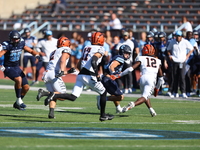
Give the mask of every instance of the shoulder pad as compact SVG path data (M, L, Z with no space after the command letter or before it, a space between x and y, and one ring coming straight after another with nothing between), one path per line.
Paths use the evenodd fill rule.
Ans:
M121 63L124 63L124 58L122 56L118 55L115 59L117 61Z
M62 53L67 53L71 54L71 49L67 47L63 47Z
M98 49L98 53L102 54L103 56L105 52L105 49L102 47L99 47Z
M10 44L6 41L1 44L5 45L9 45Z

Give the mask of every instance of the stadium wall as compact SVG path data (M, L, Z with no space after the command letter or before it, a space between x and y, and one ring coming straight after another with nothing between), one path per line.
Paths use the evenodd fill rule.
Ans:
M13 13L19 14L23 12L25 9L26 8L34 8L39 4L47 4L52 0L41 0L43 1L39 0L0 0L0 7L1 5L0 14L0 18L5 18L5 19L10 17L12 14Z

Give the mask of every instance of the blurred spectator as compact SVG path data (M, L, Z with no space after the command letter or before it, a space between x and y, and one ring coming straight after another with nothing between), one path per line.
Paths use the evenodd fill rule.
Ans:
M34 85L36 82L36 65L35 63L36 59L34 55L33 57L33 55L29 53L24 51L23 60L23 71L26 76L27 72L27 69L28 61L30 61L32 72L32 83L29 85ZM25 45L29 47L34 50L37 44L37 38L35 36L31 36L31 29L27 28L25 28L24 31L24 36L23 38L25 42Z
M116 17L118 16L114 13L112 14L111 15L111 19L109 23L111 31L112 30L121 30L122 29L122 25L120 20L118 20L120 19Z
M91 37L92 33L90 31L87 35L87 37L88 39L84 41L84 43L82 47L82 52L84 48L84 47L88 45L91 45Z
M183 35L181 31L178 31L174 34L176 35L176 39L171 40L167 48L168 53L169 57L172 63L172 75L171 92L170 98L179 97L178 90L178 86L180 85L180 89L183 98L187 98L186 91L185 77L186 67L186 61L189 57L190 55L193 51L193 46L187 40L183 38ZM187 50L188 48L189 52L187 54ZM180 83L179 82L180 80Z
M195 79L195 83L197 83L197 87L198 85L196 93L200 98L200 41L199 34L200 34L198 30L193 30L193 34L195 41L196 41L198 46L196 46L198 47L194 49L195 53L195 56L193 61L193 65L191 67L191 71L194 75ZM194 83L193 84L194 86Z
M48 30L47 30L43 33L45 33L45 37L44 39L39 41L36 47L36 49L40 54L42 57L42 63L39 63L36 68L36 78L38 78L37 75L39 75L39 72L42 67L44 67L46 71L46 68L50 59L49 57L50 57L51 52L52 52L57 49L57 39L53 37L53 35L52 31Z
M109 45L110 49L111 49L113 45L112 40L112 38L110 30L106 30L105 32L105 36L106 38L105 39L107 44Z
M38 78L39 76L39 71L43 63L43 61L38 61L36 64L36 71L35 84L39 84ZM45 39L46 37L46 31L49 31L46 29L44 29L39 32L43 35L42 36L41 38L38 38L37 42L38 40L38 42ZM37 44L36 46L36 51L37 49ZM41 53L40 56L42 57Z
M67 3L66 0L56 0L53 2L52 9L52 17L54 17L58 12L62 10L65 11L67 7Z
M134 34L132 29L128 29L129 37L130 40L134 43L134 47L132 55L133 60L132 63L133 65L135 63L135 59L139 54L139 48L138 43L133 36ZM132 91L137 91L135 90L139 87L136 76L136 69L132 71Z
M71 68L76 68L77 67L78 59L80 59L79 56L80 58L79 54L80 55L78 51L77 52L78 43L79 45L78 40L78 33L77 32L73 32L72 34L72 38L70 40L71 44L70 49L71 47L71 55L70 60L71 64Z
M75 51L73 51L73 55L70 56L72 57L76 57L74 58L75 62L75 68L77 68L78 61L79 61L82 56L82 48L85 40L84 39L81 35L80 38L77 39L78 44Z
M111 49L111 58L112 58L117 55L118 55L119 50L118 52L117 47L117 46L120 42L120 37L118 36L114 36L113 39L113 47Z
M200 40L199 36L200 32L199 34L198 30L193 30L193 36L198 45L198 49L200 49Z
M156 47L157 52L157 56L161 61L161 69L164 75L165 75L165 79L169 80L168 81L167 83L170 84L169 72L168 72L169 70L167 60L167 53L166 48L168 44L167 37L166 33L164 32L159 32L158 35L158 43L157 41L155 45ZM160 90L158 94L161 95L162 93L162 86L161 84ZM166 84L166 81L165 82Z
M151 31L150 31L146 33L146 44L150 44L153 45L154 41L154 33Z
M14 30L18 30L22 28L22 19L19 19L14 23L13 28Z
M194 48L194 50L191 54L187 61L186 60L187 69L185 78L186 82L186 93L189 98L191 92L196 92L196 77L194 72L193 69L191 69L193 65L194 65L196 60L195 59L197 55L198 57L198 45L196 41L193 37L193 32L191 31L187 31L186 34L186 38L191 44ZM189 50L187 48L187 54Z
M191 31L192 33L193 29L191 24L188 20L187 17L183 16L182 19L182 23L184 26L182 30L183 34L183 38L184 37L186 36L186 32L189 31Z
M139 48L140 52L139 50L139 56L143 55L142 54L142 50L144 46L146 43L146 32L141 32L140 34L140 38L138 44L139 44Z
M100 74L104 74L105 72L105 67L108 63L110 61L111 53L110 47L108 43L106 41L106 37L104 33L104 45L103 46L105 50L105 53L103 57L102 58L101 62L99 64L99 70Z

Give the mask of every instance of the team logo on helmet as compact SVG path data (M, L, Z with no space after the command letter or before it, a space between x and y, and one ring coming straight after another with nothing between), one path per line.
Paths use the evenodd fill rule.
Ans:
M146 55L151 56L155 56L156 52L156 51L153 45L147 44L143 47L142 51L142 55L145 56Z
M100 32L96 32L92 34L91 41L92 45L98 45L103 46L104 42L104 35Z
M21 36L19 32L15 30L11 31L9 34L9 38L10 42L16 46L20 41L21 40ZM19 39L17 41L13 41L13 39Z
M119 55L122 55L123 56L125 60L130 58L132 51L130 47L131 46L125 45L121 45L119 49ZM129 54L129 57L127 58L124 57L125 52L127 54Z
M69 39L66 37L60 37L57 42L57 46L58 48L63 47L70 47L71 43Z

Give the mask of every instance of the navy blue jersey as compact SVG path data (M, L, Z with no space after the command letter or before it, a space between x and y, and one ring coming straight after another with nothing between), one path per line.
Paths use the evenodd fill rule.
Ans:
M115 72L116 74L121 72L124 64L124 60L123 56L119 55L117 55L112 58L112 59L107 65L105 69L105 71L107 74L113 74L111 73L110 73L109 68L109 67L114 60L119 62L121 64L115 68Z
M7 51L4 55L4 66L7 67L12 67L19 66L20 58L22 51L25 45L25 43L23 39L21 39L19 43L18 42L17 46L15 46L11 43L9 42L11 41L6 41L2 43L3 50L7 50Z

